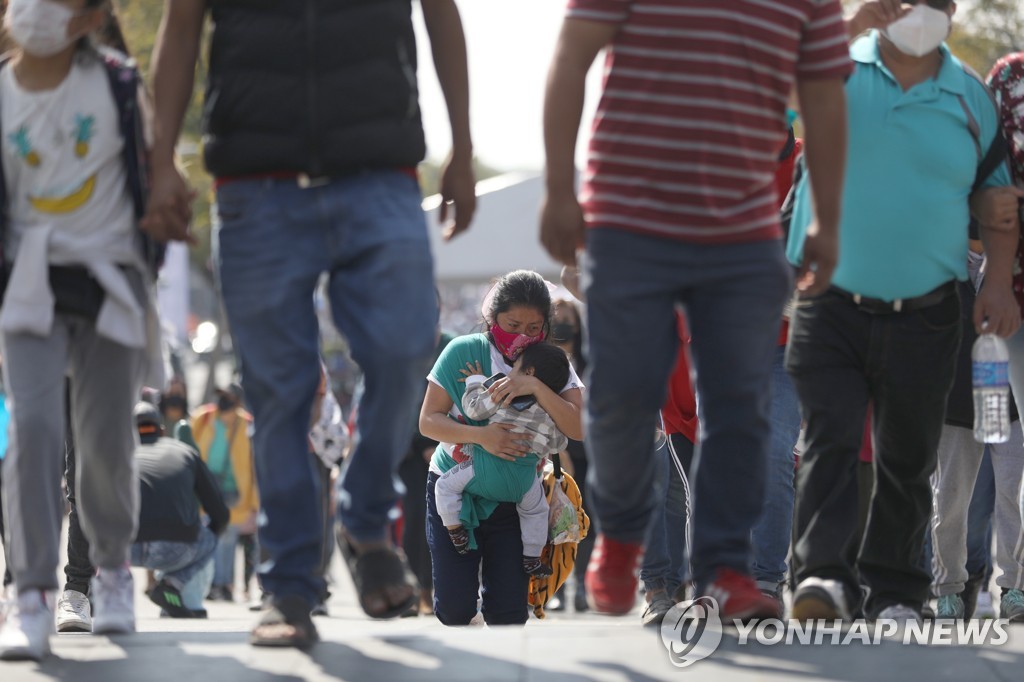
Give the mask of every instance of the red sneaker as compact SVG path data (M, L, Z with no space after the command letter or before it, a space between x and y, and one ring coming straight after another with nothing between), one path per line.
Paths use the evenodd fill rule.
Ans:
M753 578L731 569L723 567L718 569L715 580L706 587L704 594L715 599L719 606L719 616L723 622L738 620L744 621L781 618L782 614L777 601L761 592Z
M613 615L626 615L633 609L638 592L638 575L640 562L643 554L643 545L636 543L625 543L616 541L598 534L585 578L588 602L591 608L598 612Z

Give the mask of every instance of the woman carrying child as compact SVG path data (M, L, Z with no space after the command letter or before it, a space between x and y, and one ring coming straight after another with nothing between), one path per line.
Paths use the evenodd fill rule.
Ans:
M498 503L474 530L476 548L460 554L438 512L435 493L436 482L445 472L471 457L496 457L511 462L530 453L530 447L508 422L483 424L467 418L461 410L468 374L506 374L488 388L493 403L507 408L517 396L532 396L561 433L571 438L581 439L582 384L573 370L561 391L553 391L533 375L513 372L513 366L525 347L544 341L548 328L552 302L545 280L535 272L518 270L501 277L484 301L483 313L489 331L455 338L444 350L430 374L420 418L420 432L440 442L431 463L427 487L427 538L432 558L435 587L434 608L439 620L446 625L467 625L477 615L477 598L483 576L482 617L490 625L525 623L528 616L527 597L529 576L524 570L520 517L513 502Z

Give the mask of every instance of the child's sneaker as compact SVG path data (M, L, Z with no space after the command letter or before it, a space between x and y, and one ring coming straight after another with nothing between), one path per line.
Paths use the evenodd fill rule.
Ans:
M542 561L540 557L532 557L524 555L522 560L523 564L523 569L525 573L531 576L541 578L552 575L552 569Z
M469 549L469 534L463 526L459 526L448 530L449 535L455 549L460 555L464 555L468 553Z
M54 610L55 592L32 589L18 594L16 600L7 605L6 618L0 629L0 660L26 660L39 661L50 652L49 636L54 633Z
M126 565L118 568L108 569L100 569L91 582L91 592L94 604L93 629L94 634L120 634L134 632L136 627L134 605L134 593L133 580L129 567Z

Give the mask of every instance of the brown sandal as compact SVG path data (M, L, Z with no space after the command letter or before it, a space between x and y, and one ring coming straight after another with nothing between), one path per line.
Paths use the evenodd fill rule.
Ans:
M249 641L251 645L265 647L292 647L300 649L306 649L312 646L320 639L311 617L311 605L302 597L295 595L287 595L282 597L272 597L270 608L263 612L259 620L250 633Z
M378 548L359 553L348 539L340 527L337 534L338 545L348 567L359 598L360 605L366 614L373 618L382 619L394 618L402 615L419 603L420 586L410 568L403 552L396 548ZM368 601L371 596L381 595L386 602L386 589L392 587L408 586L409 590L409 597L398 604L391 604L383 610L377 610L369 607Z

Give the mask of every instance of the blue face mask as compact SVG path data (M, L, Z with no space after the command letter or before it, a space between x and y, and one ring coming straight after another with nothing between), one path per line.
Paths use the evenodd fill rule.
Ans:
M792 109L787 108L786 113L787 123L787 127L792 127L794 123L798 120L799 116L798 112Z

